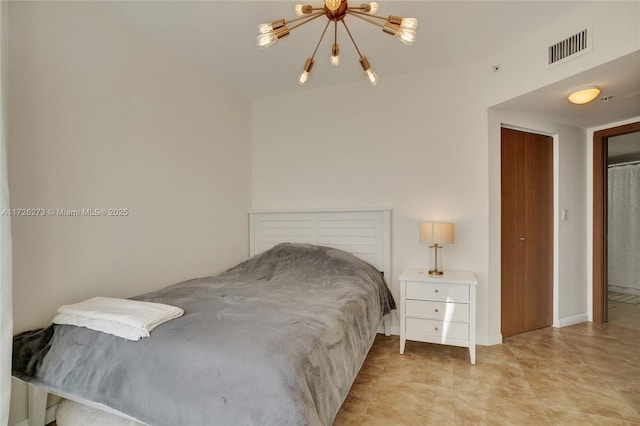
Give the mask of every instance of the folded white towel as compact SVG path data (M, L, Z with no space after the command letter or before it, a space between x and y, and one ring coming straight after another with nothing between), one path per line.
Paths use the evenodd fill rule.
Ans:
M152 329L165 322L182 316L184 312L181 308L163 304L125 299L102 297L96 297L74 304L61 306L53 320L54 324L66 324L85 327L121 337L130 340L138 340L143 337L148 337Z

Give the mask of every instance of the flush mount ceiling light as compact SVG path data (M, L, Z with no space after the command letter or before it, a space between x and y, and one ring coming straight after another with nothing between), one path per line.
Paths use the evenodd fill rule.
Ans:
M294 10L298 17L287 21L283 19L259 25L258 30L257 45L262 49L267 48L283 37L289 35L290 31L324 15L328 20L312 55L306 61L298 81L299 85L304 85L308 80L314 64L314 58L330 24L334 23L334 39L331 49L330 63L335 66L339 65L338 22L342 23L359 56L359 61L371 85L375 86L379 78L373 70L366 56L362 55L345 21L347 15L360 19L382 28L382 31L397 38L405 44L410 45L415 41L415 32L418 23L416 18L403 18L396 16L383 17L375 15L378 8L378 3L372 2L355 6L349 6L347 0L325 0L323 7L314 7L310 5L297 4ZM290 26L288 25L295 22L297 23Z
M600 88L594 85L594 86L583 87L578 89L573 90L568 96L568 100L573 103L580 105L588 103L594 100L600 93Z

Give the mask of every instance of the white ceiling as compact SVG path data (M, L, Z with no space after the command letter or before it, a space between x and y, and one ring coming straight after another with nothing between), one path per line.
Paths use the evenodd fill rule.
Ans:
M254 99L304 90L297 85L297 79L306 59L312 54L326 21L323 17L297 29L268 49L261 50L256 47L257 26L261 23L283 18L294 19L293 6L299 1L126 1L106 3L106 7L152 37L208 69L223 83ZM581 1L412 1L380 0L379 15L413 16L419 19L416 44L408 47L382 32L380 28L348 16L347 22L362 53L366 55L382 80L387 76L483 59L501 51L562 16L589 3ZM625 60L623 67L611 64L520 97L500 106L548 116L556 120L583 127L589 127L621 119L620 115L640 114L640 54ZM343 30L338 30L341 49L341 65L332 68L329 63L331 36L324 39L320 47L308 86L317 88L359 81L366 84L355 50ZM595 103L577 109L564 100L570 88L593 82L601 84L604 89L603 95L612 94L615 98L605 107ZM314 0L311 4L322 4L322 0Z
M584 128L594 127L634 117L640 116L640 50L633 53L558 82L500 104L497 108L521 111L562 123ZM597 99L588 104L582 105L574 105L567 101L567 97L571 90L575 88L594 84L599 86L602 91ZM605 97L611 97L608 101L600 100Z
M108 2L108 7L140 29L191 59L206 66L223 82L252 98L271 96L300 90L297 79L307 57L311 56L327 21L323 17L294 30L268 49L261 50L256 47L257 25L281 18L296 18L293 9L297 1L236 1L134 1ZM352 17L347 17L347 23L362 54L367 56L381 80L386 76L486 58L561 16L586 4L579 1L399 1L380 0L379 16L395 15L419 18L417 41L413 46L406 46L382 32L380 28ZM364 80L364 75L354 48L344 30L339 27L338 41L341 47L341 65L335 68L329 65L331 35L327 35L320 46L308 85L315 88ZM323 0L314 0L307 3L321 5Z

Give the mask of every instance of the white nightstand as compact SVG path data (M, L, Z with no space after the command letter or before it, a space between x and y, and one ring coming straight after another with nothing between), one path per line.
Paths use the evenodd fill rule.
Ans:
M468 347L470 356L471 364L475 364L476 321L476 291L477 281L473 273L460 271L445 271L443 275L429 275L426 269L406 269L399 277L401 286L400 301L400 354L404 354L405 342L409 340L450 345Z

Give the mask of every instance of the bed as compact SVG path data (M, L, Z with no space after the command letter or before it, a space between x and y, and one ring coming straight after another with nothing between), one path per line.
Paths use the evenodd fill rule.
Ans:
M389 276L389 210L308 212L250 212L250 258L218 276L194 279L132 299L164 303L183 308L186 314L153 330L150 337L134 342L84 328L71 326L55 326L16 337L14 352L14 376L29 382L30 424L43 424L46 395L51 393L134 420L153 425L274 424L331 424L368 352L383 318L395 305L383 278Z

